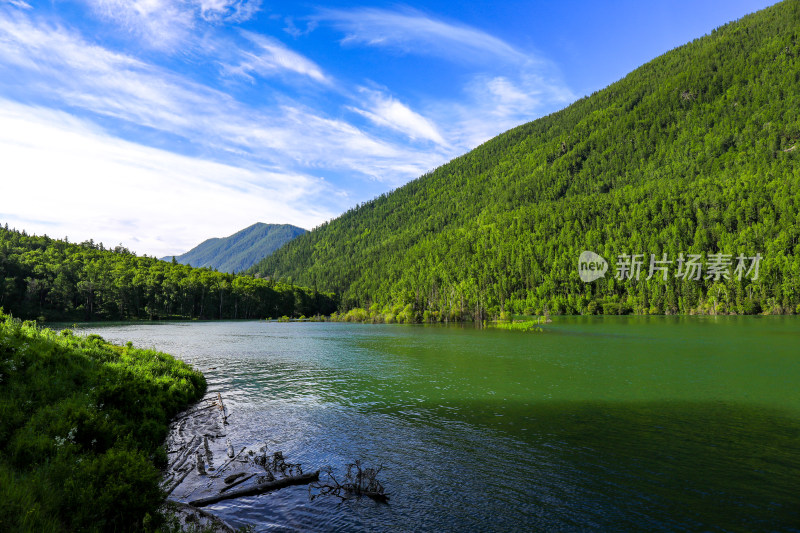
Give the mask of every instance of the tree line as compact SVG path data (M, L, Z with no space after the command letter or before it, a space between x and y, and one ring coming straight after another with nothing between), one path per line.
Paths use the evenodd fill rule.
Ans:
M336 310L338 302L332 293L251 276L223 273L207 268L196 268L145 256L138 256L122 246L109 250L91 241L76 244L11 229L6 225L0 231L0 306L17 317L47 320L183 319L242 319L311 316L319 314L327 315Z

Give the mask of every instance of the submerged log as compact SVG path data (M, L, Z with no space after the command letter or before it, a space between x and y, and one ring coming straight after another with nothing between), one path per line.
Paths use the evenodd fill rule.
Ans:
M220 393L218 391L217 395L218 405L219 409L221 412L223 420L223 424L228 424L227 419L228 417L227 410L224 404Z
M224 463L217 471L215 475L211 476L212 477L219 477L226 468L243 452L248 448L246 446L241 449L239 453L235 455L235 456Z
M195 500L189 502L192 506L200 507L216 503L223 500L260 494L293 485L309 483L319 479L319 470L313 473L299 475L281 478L274 481L260 484L250 487Z
M220 490L220 494L227 491L234 487L239 485L243 483L256 475L256 473L253 473L243 478L233 482L230 484L224 487ZM244 475L244 473L241 474Z
M169 489L165 491L165 496L169 496L184 480L192 470L191 468L187 468L187 469L181 476Z
M230 475L223 480L227 484L233 483L237 479L241 477L247 475L243 472L238 473Z
M192 455L192 452L196 450L192 447L194 443L197 438L196 434L192 438L184 451L183 455L178 457L175 461L170 467L170 469L176 471L181 469L181 468Z

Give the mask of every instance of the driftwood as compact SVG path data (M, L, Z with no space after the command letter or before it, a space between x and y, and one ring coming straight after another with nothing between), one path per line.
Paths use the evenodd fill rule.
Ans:
M212 403L212 404L202 407L197 408L176 418L172 422L172 424L177 426L179 422L182 422L191 417L196 415L198 412L202 411L216 407L216 403Z
M281 478L271 482L260 484L250 487L195 500L189 502L192 506L201 507L216 503L220 501L246 496L251 496L260 494L281 488L293 485L309 483L319 479L319 471L312 473Z
M244 446L241 451L232 458L227 461L218 469L217 470L215 475L211 476L212 477L219 477L224 470L243 452L248 448Z
M183 474L177 481L177 482L173 485L166 491L165 495L168 496L179 486L192 470L191 468L188 468Z
M219 392L217 393L218 405L219 409L221 412L223 419L223 424L227 424L227 417L228 419L227 411L225 407L220 393Z
M233 483L237 479L242 476L247 475L243 472L233 474L225 478L224 481L227 484Z
M189 442L184 451L183 455L178 457L175 461L170 467L170 469L176 471L180 469L185 463L191 455L194 450L193 445L197 437L195 434Z
M197 470L200 475L206 475L206 472L202 454L200 452L196 452L196 466Z
M220 490L220 494L227 491L234 487L239 485L243 483L256 475L257 474L253 473L243 478L233 482L229 485L224 487ZM244 475L243 472L242 475Z

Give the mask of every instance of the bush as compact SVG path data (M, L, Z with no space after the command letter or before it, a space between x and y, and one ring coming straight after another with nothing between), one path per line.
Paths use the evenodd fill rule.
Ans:
M163 465L166 459L161 445L167 434L169 419L189 403L200 398L207 387L203 376L170 356L158 352L110 345L96 334L82 339L65 330L58 334L48 330L39 330L34 323L23 323L0 313L0 494L0 531L142 531L145 515L155 515L162 499L157 466Z

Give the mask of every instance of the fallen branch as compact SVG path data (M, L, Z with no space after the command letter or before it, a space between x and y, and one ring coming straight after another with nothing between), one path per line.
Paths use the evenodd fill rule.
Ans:
M231 483L230 485L223 487L220 491L220 493L226 492L230 489L243 483L256 475L257 474L253 473L243 478Z
M184 414L172 420L173 425L183 421L195 415L199 412L216 407L216 402L211 404L203 407L197 408L190 412Z
M183 481L192 470L193 469L189 468L186 471L168 491L166 491L165 496L169 496Z
M218 469L217 470L215 475L211 476L212 477L219 477L221 474L227 467L229 465L245 450L248 448L245 445L240 452L226 462Z
M312 473L278 479L274 481L261 484L250 487L195 500L189 502L192 506L200 507L216 503L220 501L246 496L256 495L293 485L309 483L318 480L319 476L319 471Z
M377 501L387 503L389 498L377 477L383 467L373 468L363 468L359 459L354 463L348 465L344 480L341 484L335 477L332 470L328 465L323 471L328 477L327 482L317 481L309 485L309 496L312 501L319 496L332 495L346 500L351 494L358 497L367 496ZM316 490L316 495L312 492Z
M220 393L218 391L217 395L218 401L218 406L222 414L224 424L227 424L227 417L228 419L227 411L225 407Z
M194 449L193 445L197 437L195 434L191 439L186 447L183 451L183 455L178 456L173 463L169 468L169 469L178 471L183 465L191 454Z
M245 472L241 472L239 473L233 474L225 478L224 481L227 484L233 483L235 481L239 478L247 474L243 473Z

